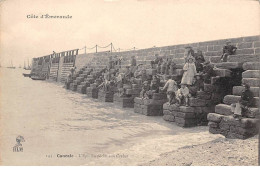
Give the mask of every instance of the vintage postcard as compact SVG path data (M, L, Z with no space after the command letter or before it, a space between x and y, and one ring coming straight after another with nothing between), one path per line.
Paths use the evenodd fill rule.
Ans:
M258 166L259 106L260 66L260 38L259 1L251 0L117 0L0 0L0 165L5 166L184 166Z

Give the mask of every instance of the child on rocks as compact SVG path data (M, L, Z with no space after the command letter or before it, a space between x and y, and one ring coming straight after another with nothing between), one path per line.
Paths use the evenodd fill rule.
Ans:
M140 96L142 99L147 98L146 92L147 93L150 89L150 87L148 81L144 81L142 88L142 91L140 92Z
M175 99L176 95L174 94L176 93L178 89L177 84L173 79L174 78L170 76L166 76L167 81L165 85L162 90L164 91L167 90L167 98L170 105L176 102Z
M182 103L184 99L185 101L185 106L188 106L188 100L190 96L189 90L187 86L185 86L187 85L182 83L181 86L180 90L179 88L176 94L176 98L178 102L177 104L179 107Z

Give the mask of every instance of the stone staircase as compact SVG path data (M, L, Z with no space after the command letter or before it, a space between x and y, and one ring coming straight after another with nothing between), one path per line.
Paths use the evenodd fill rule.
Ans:
M243 86L234 86L231 94L225 96L222 104L218 104L215 108L215 112L208 115L209 125L209 132L216 134L221 134L228 138L234 138L245 139L253 136L257 134L258 126L258 118L244 118L240 121L236 121L233 117L233 113L231 111L231 103L237 103L239 100L244 88ZM259 80L260 74L260 64L258 55L232 55L234 56L229 56L228 61L230 61L226 63L222 63L216 64L220 67L233 68L241 68L245 71L242 74L242 78L241 82L246 83L250 86L250 90L253 92L254 98L254 105L250 108L251 112L255 114L256 117L259 117L259 94L260 78Z

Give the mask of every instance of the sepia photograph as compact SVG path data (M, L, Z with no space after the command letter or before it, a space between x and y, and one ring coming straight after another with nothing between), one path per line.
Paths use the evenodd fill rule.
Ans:
M73 0L0 0L0 166L259 166L259 124L260 50L260 8L258 0Z

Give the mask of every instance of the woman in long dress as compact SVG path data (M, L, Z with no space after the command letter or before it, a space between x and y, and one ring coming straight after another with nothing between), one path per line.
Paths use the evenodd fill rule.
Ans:
M191 57L189 58L188 58L186 63L185 64L183 68L184 71L181 82L183 84L192 85L192 84L194 77L196 74L197 73L196 68L194 61L194 59L195 58Z

